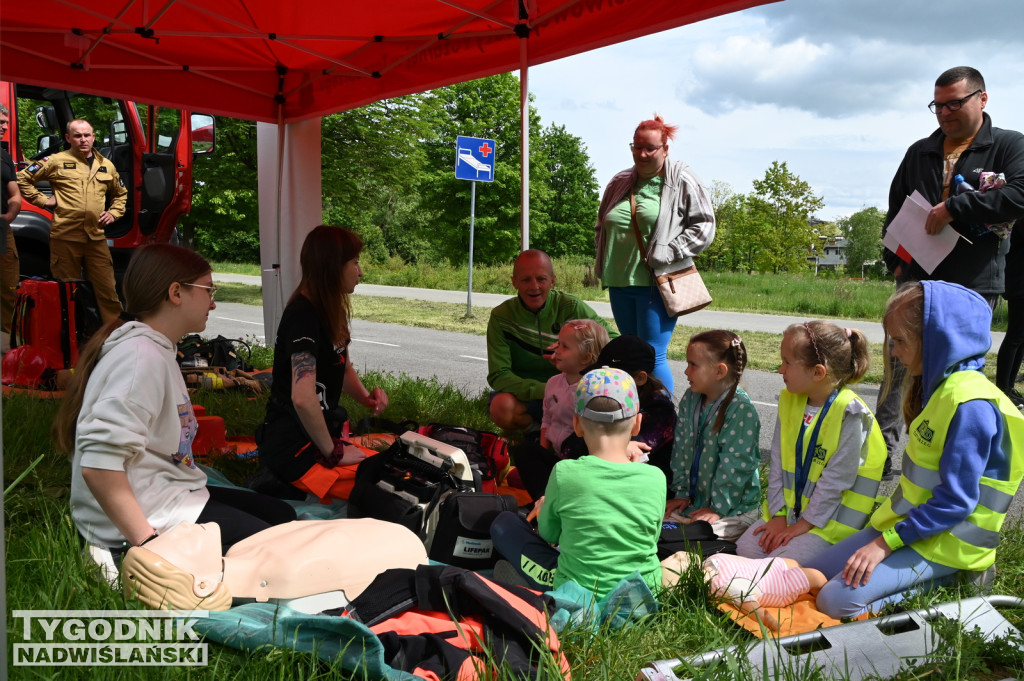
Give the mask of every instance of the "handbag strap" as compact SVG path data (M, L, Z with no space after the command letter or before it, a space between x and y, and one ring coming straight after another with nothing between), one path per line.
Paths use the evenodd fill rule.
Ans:
M647 244L645 244L638 224L636 212L636 180L634 180L630 190L631 225L634 232L640 254L641 260L651 274L653 284L655 276L653 270L649 264L647 258ZM664 164L659 172L663 182L666 176L666 170Z
M646 255L647 250L642 237L638 223L636 213L636 202L635 183L630 191L631 226L632 226L640 254L641 260L646 268L650 270Z

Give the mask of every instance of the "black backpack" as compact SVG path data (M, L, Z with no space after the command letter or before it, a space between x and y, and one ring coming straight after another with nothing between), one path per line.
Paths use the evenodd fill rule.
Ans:
M237 369L248 372L252 370L251 359L251 345L240 339L229 339L219 334L215 339L204 339L197 334L186 335L178 344L177 355L179 365L184 368L223 367L229 372ZM246 351L246 357L242 358L236 351L235 344L243 346Z
M669 520L664 520L657 548L659 560L663 560L679 551L684 551L700 555L702 559L718 553L736 554L736 543L719 539L707 521L697 520L685 524Z

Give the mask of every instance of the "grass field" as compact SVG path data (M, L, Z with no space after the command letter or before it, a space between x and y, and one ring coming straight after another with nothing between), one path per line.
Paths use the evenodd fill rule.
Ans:
M407 300L355 294L352 298L353 315L362 320L479 335L485 335L488 311L477 311L470 317L466 317L466 306L462 304L418 301L412 306ZM774 372L779 364L780 334L767 332L745 331L741 334L748 352L749 368ZM217 301L261 304L260 288L242 284L220 283ZM669 359L684 361L688 338L707 328L688 325L684 317L677 326L668 350ZM868 383L881 383L883 376L882 345L874 342L870 346L871 366L862 381ZM997 347L989 354L985 369L987 376L994 378Z
M856 326L856 320L879 322L887 300L894 290L894 283L807 275L776 275L709 272L702 274L715 299L714 309L836 320L853 320L848 326ZM487 311L466 317L465 305L419 301L413 307L403 300L358 295L358 287L353 298L353 314L364 320L482 335L486 332ZM362 282L374 284L445 290L465 290L467 279L464 269L433 265L404 265L395 261L379 265L367 265ZM778 367L781 336L775 333L746 331L741 333L748 351L750 368L774 372ZM607 291L583 284L588 277L587 266L559 259L556 264L557 287L587 300L608 302ZM509 280L510 266L474 267L474 292L515 295ZM260 288L242 284L221 283L218 301L261 304ZM688 338L706 328L687 325L685 316L678 324L667 353L670 359L684 361ZM867 383L881 383L883 376L882 345L871 344L871 367L862 380ZM258 266L215 263L215 271L257 275ZM999 305L994 316L992 329L1005 330L1005 305ZM993 347L986 363L985 374L994 379L997 347Z
M136 609L141 606L102 584L93 565L84 557L68 512L69 462L53 450L48 434L56 402L12 395L3 399L4 475L10 486L5 494L8 636L12 643L20 640L20 628L11 617L12 610L105 610ZM562 633L561 640L576 681L630 680L650 661L687 657L730 646L751 646L756 639L726 620L694 576L690 576L662 598L663 610L623 629L602 628L596 634L581 629ZM246 652L211 644L209 666L200 668L116 667L11 667L10 679L83 679L105 681L172 679L192 679L216 681L262 679L364 679L362 674L349 675L310 655L279 649ZM1011 646L985 644L975 633L961 631L951 624L944 631L952 643L941 657L926 661L897 678L907 681L925 679L936 681L992 681L1024 673L1024 652ZM367 375L367 381L384 387L393 399L384 417L398 418L412 415L422 422L460 423L480 428L487 427L485 396L467 397L454 388L431 381L384 375ZM225 418L229 435L251 434L264 415L264 400L237 393L197 394L196 401ZM1004 529L995 593L1024 594L1024 534L1019 526ZM751 671L732 658L712 666L678 670L679 678L734 679L752 678ZM254 473L254 464L226 456L208 462L238 483ZM910 607L921 607L975 593L966 587L915 598ZM777 678L795 681L845 677L823 674L797 665ZM346 397L344 402L354 421L366 413ZM1024 612L1012 611L1004 613L1017 627L1024 626Z
M743 273L703 271L702 276L715 300L714 307L718 310L787 315L812 318L880 321L887 300L895 288L894 282L843 278L832 275ZM395 259L382 264L364 263L364 283L446 290L466 291L468 278L467 269L438 265L407 265ZM559 259L555 261L557 287L588 301L608 301L607 291L588 283L593 274L587 264L576 260ZM510 282L511 265L474 266L473 291L514 295ZM214 271L259 275L259 266L215 262ZM1000 305L994 314L993 329L1003 331L1006 324L1005 305Z

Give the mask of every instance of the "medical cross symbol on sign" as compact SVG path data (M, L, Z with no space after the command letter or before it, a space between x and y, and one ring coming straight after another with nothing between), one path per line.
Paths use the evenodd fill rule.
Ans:
M495 140L458 136L456 146L456 160L455 165L456 179L490 182L494 182L495 150Z

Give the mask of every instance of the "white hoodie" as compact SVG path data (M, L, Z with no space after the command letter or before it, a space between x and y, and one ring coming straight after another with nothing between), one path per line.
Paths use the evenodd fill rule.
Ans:
M195 522L208 500L207 477L194 463L191 447L197 428L197 423L176 358L176 348L168 338L142 322L129 322L114 330L103 346L100 357L88 382L77 424L75 452L72 463L71 512L77 527L89 543L110 547L121 546L125 539L103 511L82 477L82 467L108 470L124 470L144 514L154 528L163 534L181 522Z

